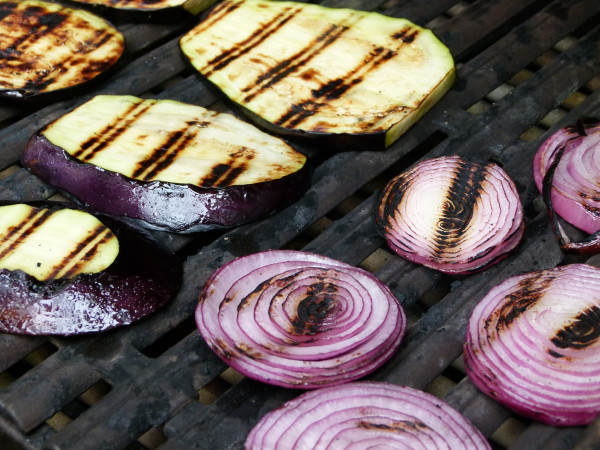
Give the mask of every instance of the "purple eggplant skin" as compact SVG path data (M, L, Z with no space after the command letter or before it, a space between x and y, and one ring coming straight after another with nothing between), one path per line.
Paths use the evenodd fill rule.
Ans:
M249 185L238 185L219 188L203 188L192 185L156 181L146 182L132 179L121 174L100 168L92 164L81 162L70 156L61 148L51 142L39 131L30 140L22 158L23 165L39 178L73 196L81 203L105 214L130 219L149 229L180 233L189 233L234 227L267 216L299 199L310 186L311 170L308 164L296 172L278 179Z
M119 254L113 263L102 272L93 274L80 274L71 279L64 279L44 283L20 270L0 269L0 331L13 334L36 335L59 335L66 336L98 332L135 322L163 307L175 297L181 283L182 267L179 258L161 250L151 242L147 236L115 220L98 215L99 219L113 231L119 240ZM43 206L50 209L67 207L77 209L71 205L48 202L34 206Z

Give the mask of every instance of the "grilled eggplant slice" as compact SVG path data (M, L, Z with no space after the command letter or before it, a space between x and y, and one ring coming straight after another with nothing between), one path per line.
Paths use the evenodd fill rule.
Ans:
M124 39L122 34L105 20L87 11L64 7L58 4L35 0L26 0L14 1L0 0L0 97L15 99L28 99L57 92L87 83L105 72L117 62L124 50Z
M59 203L48 202L41 204L13 204L0 206L0 331L17 334L48 334L69 335L97 332L136 321L157 310L173 298L179 286L181 275L181 263L173 256L162 252L141 234L105 217L99 219L88 212Z
M205 10L217 1L215 0L69 0L74 3L79 3L96 7L106 8L110 8L131 13L142 13L146 14L165 13L183 11L193 15L196 15Z
M23 155L23 164L38 177L76 197L81 202L101 212L133 219L150 228L175 232L190 232L235 226L268 215L299 198L308 187L310 178L306 157L279 139L271 136L229 114L213 112L200 107L168 100L146 100L130 96L97 96L44 128L33 137Z
M285 136L316 137L340 149L389 146L438 101L453 83L455 76L453 60L449 51L431 32L405 20L354 10L328 8L310 4L280 1L252 0L227 0L220 3L205 20L180 39L181 49L195 68L260 125Z

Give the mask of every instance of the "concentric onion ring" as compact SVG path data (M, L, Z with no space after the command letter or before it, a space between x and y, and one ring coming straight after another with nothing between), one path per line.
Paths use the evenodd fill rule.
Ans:
M556 157L559 150L564 147L561 159L556 168L552 182L552 205L556 213L574 226L591 234L600 230L600 122L596 121L582 123L578 126L572 126L560 129L549 137L541 146L534 157L534 180L541 194L542 193L544 176Z
M196 312L196 322L208 345L228 364L246 376L274 385L307 389L346 382L362 377L382 365L398 348L406 327L405 314L390 290L371 274L362 269L319 255L296 251L274 250L241 257L223 266L212 274L203 289Z
M522 207L515 185L505 172L495 164L481 162L456 156L429 159L420 163L390 181L382 191L376 204L375 220L378 230L392 250L409 260L446 273L464 274L485 268L504 256L518 244L524 231Z
M587 424L593 421L600 412L600 269L585 264L575 264L509 278L491 290L474 310L468 326L465 353L467 373L475 385L492 398L523 415L553 425L571 426Z
M356 382L338 386L329 387L305 393L263 417L250 433L245 444L246 450L270 449L274 450L309 449L364 449L368 448L422 450L447 448L455 450L468 449L490 449L489 444L477 429L458 412L442 401L430 394L410 388L375 382Z

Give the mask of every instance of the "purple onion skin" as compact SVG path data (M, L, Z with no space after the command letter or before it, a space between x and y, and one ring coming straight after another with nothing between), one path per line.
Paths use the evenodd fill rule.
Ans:
M135 322L164 306L175 296L181 281L181 264L177 258L158 249L146 238L125 226L101 216L102 221L117 235L120 247L116 260L102 272L94 274L80 274L73 278L44 283L19 270L0 269L0 331L16 334L41 335L73 335L102 331Z
M269 215L299 199L310 185L311 171L308 165L296 172L279 179L250 185L242 185L219 188L202 188L188 184L181 184L157 181L147 182L139 181L94 165L80 162L50 141L39 131L30 140L22 158L23 165L42 180L72 195L83 204L103 213L135 220L147 228L171 232L188 233L234 227Z

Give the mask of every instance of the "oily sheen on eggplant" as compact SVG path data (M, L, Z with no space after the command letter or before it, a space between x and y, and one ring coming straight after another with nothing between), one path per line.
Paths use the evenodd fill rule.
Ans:
M131 96L97 96L44 128L32 137L22 157L23 165L41 179L63 190L84 204L104 213L133 220L148 228L183 233L236 226L270 214L294 201L302 195L310 183L310 172L306 157L279 139L271 136L229 114L212 112L201 107L168 100L146 100Z
M315 450L404 449L428 449L479 450L491 449L489 444L476 427L457 411L441 400L430 394L414 389L381 382L354 382L304 393L263 417L250 432L245 443L245 450L290 450L311 449Z
M473 383L490 397L521 414L539 421L558 426L571 426L587 424L593 421L600 412L600 269L585 264L574 264L512 277L499 284L484 297L473 311L468 327L465 348L465 362L468 374Z
M59 4L35 0L0 0L0 97L20 100L48 96L52 94L64 94L65 90L80 86L93 80L113 66L120 58L124 50L124 37L120 32L104 19L87 11L65 7Z
M402 257L445 273L464 274L483 269L501 259L520 242L524 230L522 206L514 183L498 165L456 156L450 156L430 159L419 163L390 181L381 191L375 204L375 221L378 231L386 240L389 247Z
M299 251L273 250L238 258L216 270L207 281L202 291L196 311L196 322L201 333L208 345L229 365L248 377L270 384L293 388L309 389L342 383L360 378L375 370L391 357L400 344L406 325L405 314L390 290L371 274L362 269L320 255Z
M439 100L451 86L455 77L454 63L449 51L431 32L403 19L389 17L375 13L285 1L251 0L226 0L219 3L207 18L180 40L181 49L195 68L260 125L282 135L317 139L326 146L344 150L365 147L375 149L390 145Z
M179 286L181 275L181 266L177 258L161 251L140 233L106 217L97 218L89 213L64 204L47 202L39 204L14 204L0 206L0 331L16 334L43 335L70 335L98 332L137 321L167 304L174 296Z
M599 194L600 178L600 122L596 119L582 118L575 125L563 128L552 134L540 147L535 155L533 171L536 185L543 196L553 220L554 227L564 250L582 253L600 253L600 198ZM590 234L596 234L583 242L574 242L569 238L556 218L555 213L576 227Z

